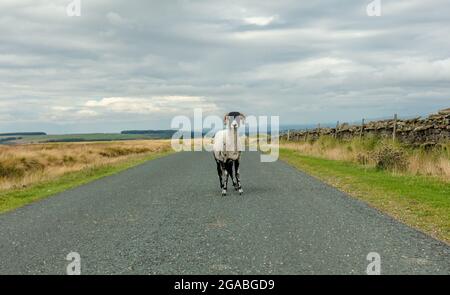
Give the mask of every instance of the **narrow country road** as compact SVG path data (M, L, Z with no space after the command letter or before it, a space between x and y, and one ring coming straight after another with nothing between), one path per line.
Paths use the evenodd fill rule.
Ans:
M212 154L201 152L185 152L154 160L116 175L102 179L7 213L0 215L0 274L66 274L66 254L75 251L81 255L82 274L365 274L368 263L366 256L370 251L381 254L381 274L450 274L450 247L396 221L327 185L281 162L260 163L258 153L244 153L241 167L244 195L240 196L232 190L226 198L220 196L215 165Z

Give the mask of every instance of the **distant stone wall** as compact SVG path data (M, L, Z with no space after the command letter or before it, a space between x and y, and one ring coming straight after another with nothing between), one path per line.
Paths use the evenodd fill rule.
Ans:
M373 136L383 138L393 138L395 132L395 138L402 142L413 145L420 145L427 146L445 142L450 140L450 108L440 111L425 118L417 118L405 120L400 120L394 119L388 120L367 122L363 125L350 125L346 123L340 125L336 128L320 128L304 131L296 131L291 130L280 135L280 140L299 141L317 140L321 136L332 136L340 139L347 140L357 137Z

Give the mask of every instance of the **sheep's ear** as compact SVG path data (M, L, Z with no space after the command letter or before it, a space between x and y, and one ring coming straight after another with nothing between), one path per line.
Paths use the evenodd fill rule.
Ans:
M228 118L228 114L225 114L224 117L223 122L226 126Z
M240 113L241 121L244 123L246 119L246 116L244 114Z

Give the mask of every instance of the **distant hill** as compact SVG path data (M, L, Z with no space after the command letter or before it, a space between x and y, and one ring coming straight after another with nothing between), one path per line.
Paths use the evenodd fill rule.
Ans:
M121 134L125 134L144 135L149 136L153 138L171 138L176 131L177 130L124 130L126 131L122 131Z
M0 145L5 144L16 144L39 143L43 143L70 142L84 142L107 141L134 140L157 139L163 139L168 138L163 134L159 135L145 134L130 134L108 133L91 133L87 134L70 134L48 135L40 135L18 136L8 136L0 137Z
M48 135L44 132L18 132L16 133L0 133L0 136L33 136L44 135Z
M22 137L0 137L0 144L8 144L14 141L22 139Z

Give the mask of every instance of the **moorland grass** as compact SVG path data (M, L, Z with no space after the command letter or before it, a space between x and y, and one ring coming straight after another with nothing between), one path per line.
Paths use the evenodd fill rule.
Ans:
M147 161L170 154L172 150L168 141L158 141L117 142L78 144L45 144L4 147L0 148L0 212L8 211L47 197L54 195L63 191L124 170Z

